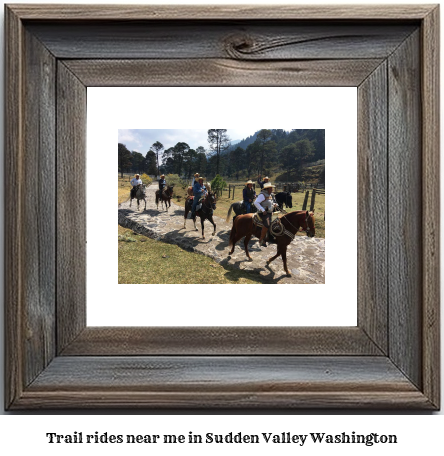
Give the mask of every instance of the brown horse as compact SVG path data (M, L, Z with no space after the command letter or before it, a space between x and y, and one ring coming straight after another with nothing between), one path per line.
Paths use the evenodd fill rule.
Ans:
M194 228L197 232L198 228L196 226L196 215L198 215L201 219L202 236L205 240L204 229L204 221L209 220L212 224L214 229L212 235L213 237L216 232L216 225L213 219L213 212L216 208L216 196L214 192L208 191L207 195L200 201L202 205L201 209L197 210L193 219L194 224ZM193 199L190 198L185 201L184 228L185 230L186 226L186 222L188 215L192 208Z
M311 237L315 236L314 216L313 212L303 211L298 211L285 214L280 219L285 230L283 235L274 237L277 244L277 254L267 261L267 266L281 254L285 271L287 275L291 275L287 267L287 259L286 257L287 247L293 239L297 232L301 228L306 231L307 236ZM249 261L251 258L248 249L248 243L253 235L260 239L261 227L257 227L253 222L253 218L254 214L244 214L236 217L230 234L229 245L231 248L229 255L233 254L236 243L245 236L244 243L245 251ZM290 232L291 236L285 233L285 231Z
M158 210L159 200L161 203L162 209L165 202L165 208L168 212L168 208L171 207L171 199L173 195L174 186L167 185L164 189L161 195L160 194L160 190L157 190L155 194L156 196L156 202L157 208Z

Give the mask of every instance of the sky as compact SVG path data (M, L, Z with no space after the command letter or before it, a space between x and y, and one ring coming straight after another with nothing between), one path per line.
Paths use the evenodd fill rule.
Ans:
M208 129L119 129L118 134L118 142L125 144L130 151L136 151L146 155L153 143L157 141L161 142L165 149L175 146L179 142L186 142L193 150L202 145L207 151L209 145L207 140L208 136ZM227 133L231 140L241 140L247 138L263 127L253 130L249 128L243 129L227 129Z

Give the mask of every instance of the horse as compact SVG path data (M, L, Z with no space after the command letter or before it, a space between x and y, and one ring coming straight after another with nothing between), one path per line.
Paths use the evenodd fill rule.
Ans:
M156 205L158 210L159 200L161 203L162 209L165 202L165 208L168 212L168 208L171 207L171 199L173 195L174 186L172 185L167 185L163 190L162 194L160 196L160 190L157 190L155 194L156 196Z
M315 237L315 222L313 212L305 211L295 211L282 216L280 220L284 228L283 235L273 237L277 245L277 253L267 261L267 266L281 254L285 271L288 276L292 276L287 267L287 259L286 257L287 247L294 238L300 227L306 231L308 237ZM237 217L234 221L229 240L229 247L232 247L229 256L233 254L236 243L245 236L244 242L245 250L248 259L252 261L248 249L248 243L253 235L260 239L261 227L256 226L253 222L253 214L245 214ZM273 240L268 241L273 243Z
M292 197L290 192L280 192L275 195L276 202L280 206L278 207L282 210L285 203L285 207L290 208L292 208Z
M212 236L214 236L216 232L216 225L213 219L213 212L216 208L216 196L214 192L208 191L205 197L201 201L201 209L195 211L195 215L193 219L194 224L194 228L197 232L198 228L196 226L196 216L197 214L201 219L202 236L205 240L204 229L204 221L208 220L212 223L214 230L213 228ZM183 228L186 229L186 222L188 214L191 211L193 199L190 198L186 200L185 205L184 224Z
M135 190L135 194L134 198L138 199L137 200L137 206L139 211L139 204L140 200L144 200L145 204L145 209L143 210L146 210L147 201L146 200L146 185L144 184L140 184L136 186ZM132 192L130 192L130 208L132 205L132 198L133 200Z

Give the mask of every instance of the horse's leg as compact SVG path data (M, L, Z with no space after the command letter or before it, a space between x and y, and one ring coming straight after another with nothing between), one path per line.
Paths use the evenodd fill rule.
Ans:
M268 265L273 261L280 255L281 255L281 253L279 245L278 246L277 251L276 255L275 255L268 260L267 261L267 265Z
M214 229L213 230L212 236L214 236L216 232L216 225L213 219L213 218L212 214L208 219L212 224Z
M202 234L203 239L205 239L204 230L204 225L205 217L202 216L201 218L201 222Z
M281 250L281 254L283 262L284 268L285 271L288 276L291 276L291 274L288 269L287 264L287 259L286 255L287 251L287 246L283 246Z
M244 244L246 255L250 261L252 259L249 253L248 248L248 244L251 238L252 234L251 232L246 235L244 240Z
M194 227L195 231L198 231L198 228L196 226L196 212L193 219Z

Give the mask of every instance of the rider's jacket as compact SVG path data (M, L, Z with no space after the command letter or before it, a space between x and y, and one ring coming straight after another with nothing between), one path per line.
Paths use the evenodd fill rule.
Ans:
M206 189L205 189L204 185L200 185L197 181L194 185L193 189L193 193L195 197L200 198L206 193Z
M255 190L253 188L249 189L250 188L246 187L243 190L243 200L248 202L251 198L253 201L256 196Z
M159 189L162 190L166 184L166 180L162 178L160 179L159 180Z
M258 197L256 199L254 203L258 211L262 212L266 210L267 209L271 212L273 208L273 199L271 195L269 195L267 190L265 189L266 190L262 190Z
M142 180L140 178L138 179L134 177L131 181L132 182L130 182L133 187L138 186L136 185L140 185L142 184Z

